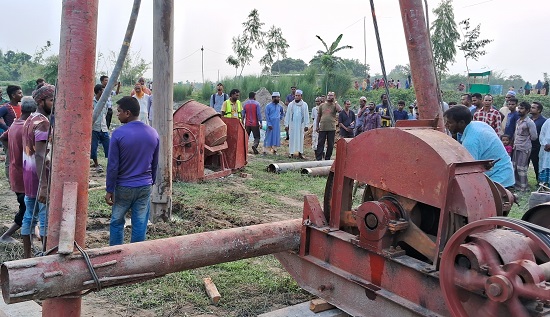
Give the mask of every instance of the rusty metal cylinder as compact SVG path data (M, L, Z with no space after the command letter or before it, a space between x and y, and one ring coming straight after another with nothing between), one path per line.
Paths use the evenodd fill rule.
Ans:
M439 102L439 90L434 65L433 55L424 13L422 0L399 0L410 64L411 74L418 106L420 119L431 119L438 118L438 130L445 131L444 127L441 106Z
M316 167L302 168L301 173L302 175L313 176L328 176L330 172L331 168L331 166L325 166L321 167Z
M300 241L301 219L296 219L277 222L201 233L183 236L101 248L86 251L102 288L152 279L171 273L216 264L291 250L298 250ZM35 299L42 299L63 296L74 292L97 288L88 265L79 252L71 255L53 255L7 262L3 263L0 270L2 293L5 302L9 304Z
M180 123L187 124L197 124L195 125L204 124L205 126L205 145L212 147L223 144L227 138L227 126L222 120L220 115L212 108L194 100L189 100L180 106L174 113L174 127Z
M300 170L300 171L304 168L331 166L334 162L334 160L324 160L322 161L313 161L299 162L279 163L275 162L268 165L267 170L268 172L277 173L283 173L289 171Z

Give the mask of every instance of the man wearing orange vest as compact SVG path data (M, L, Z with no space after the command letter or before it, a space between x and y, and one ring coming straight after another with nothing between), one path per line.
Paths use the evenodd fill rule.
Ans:
M236 118L241 119L242 117L242 107L241 103L239 99L240 95L240 91L237 89L232 89L230 92L230 98L223 103L221 111L222 115L222 116L230 118Z

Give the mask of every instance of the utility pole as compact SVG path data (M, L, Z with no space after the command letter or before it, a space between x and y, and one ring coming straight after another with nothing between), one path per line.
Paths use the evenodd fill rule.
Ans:
M166 221L170 220L172 209L172 160L173 138L173 38L174 0L153 0L153 37L157 40L153 41L153 86L155 91L153 105L153 126L159 134L159 159L157 173L151 199L151 221L157 222L162 220Z
M201 47L201 64L202 76L202 80L203 86L205 82L204 77L204 49L202 45Z

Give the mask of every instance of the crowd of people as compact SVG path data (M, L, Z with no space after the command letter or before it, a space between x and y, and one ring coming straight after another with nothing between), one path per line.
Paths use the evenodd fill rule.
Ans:
M520 102L516 97L516 92L511 90L506 93L506 101L499 110L493 103L493 96L489 94L465 93L461 96L460 104L456 102L441 102L442 110L450 121L454 118L463 124L462 130L453 125L454 131L447 127L448 133L467 148L475 159L489 159L498 160L495 166L486 174L497 175L493 179L517 191L530 191L527 174L530 162L535 170L537 182L550 184L550 123L545 126L546 118L542 116L543 106L540 102ZM369 102L365 96L359 97L357 110L352 110L352 100L344 100L342 107L336 99L334 91L315 98L315 104L309 113L307 104L303 99L303 92L295 87L291 87L291 93L281 102L280 92L273 92L271 102L265 106L265 124L266 133L264 141L263 154L276 154L281 144L281 121L287 133L289 157L304 159L304 143L305 133L311 128L311 140L316 160L331 160L336 132L343 138L353 138L366 131L392 126L396 120L417 120L419 115L418 107L415 102L407 107L403 100L397 101L397 108L391 109L387 94L381 94L379 103ZM261 105L255 99L255 93L251 92L248 99L241 106L239 102L239 91L235 89L226 97L223 92L223 85L218 83L218 92L211 97L211 106L215 108L217 103L223 115L241 119L248 133L254 135L253 154L259 154L260 132L262 125ZM480 153L479 146L492 143L483 140L478 144L481 134L488 140L498 141L489 152ZM458 109L467 112L468 118L463 116L453 117ZM506 153L506 157L499 157L494 154ZM237 111L228 111L228 106Z
M120 82L116 86L116 90L109 92L107 100L99 112L100 114L92 124L90 159L96 172L103 173L103 167L98 163L97 150L101 143L107 162L105 202L113 208L110 224L110 245L122 244L124 240L125 215L131 211L132 228L130 242L145 241L150 208L150 198L153 185L155 181L158 163L159 141L158 133L151 127L152 99L151 89L145 85L144 79L140 78L134 87L131 96L125 96L118 100L114 110L111 97L120 93ZM8 85L6 90L9 99L0 106L0 140L5 153L6 176L19 204L19 208L12 225L0 238L0 242L14 242L12 236L20 227L24 250L24 257L28 258L32 256L32 235L37 235L45 247L47 239L47 221L49 194L50 153L53 146L52 130L55 125L55 107L54 103L56 88L40 78L36 81L37 85L31 96L23 96L22 87L15 85ZM101 75L99 82L90 93L90 108L98 108L109 78ZM111 131L111 119L115 111L118 119L123 125Z

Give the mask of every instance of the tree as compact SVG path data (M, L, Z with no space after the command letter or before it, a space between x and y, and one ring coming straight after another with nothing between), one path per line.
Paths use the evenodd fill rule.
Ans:
M286 50L289 46L286 40L283 36L280 28L277 28L273 25L269 31L267 32L265 41L263 41L266 53L260 60L260 64L264 66L263 72L268 74L271 70L271 66L274 62L274 58L280 56L283 58L287 58L287 52Z
M328 90L328 86L331 78L337 65L343 64L343 59L335 55L338 52L345 49L352 49L353 47L348 45L338 46L344 34L340 34L334 42L329 47L326 43L320 36L316 35L316 36L322 43L325 49L324 51L322 50L317 51L316 55L311 61L315 63L317 61L320 63L321 67L325 72L326 77L325 86L325 90Z
M231 55L232 56L227 57L226 62L230 65L234 67L235 67L235 76L237 76L237 71L240 64L239 65L239 60Z
M430 28L432 34L431 36L435 66L439 78L441 78L441 74L447 72L448 68L447 66L449 62L454 62L456 53L455 42L460 39L460 35L457 30L457 26L455 22L453 9L452 0L444 0L432 11L436 17Z
M402 80L403 85L404 87L404 82L405 80L411 72L410 71L410 66L409 64L405 65L402 65L398 64L391 70L387 76L388 78L396 80Z
M282 74L287 74L293 72L302 72L307 66L307 65L304 61L300 59L284 58L284 59L274 62L271 67L271 71L272 73L276 72Z
M362 78L370 71L370 67L367 63L366 65L357 59L342 59L342 64L337 65L336 69L339 70L347 70L351 71L352 75L356 77L360 77Z
M242 75L243 70L245 66L250 64L250 62L253 58L252 49L249 42L247 41L246 36L240 36L233 37L232 44L232 48L236 55L235 57L229 56L226 60L226 62L233 66L237 68L241 67L240 75Z
M256 48L260 48L264 46L264 38L265 34L262 30L264 23L260 22L258 9L253 9L248 16L248 20L241 24L244 26L243 35L243 40L249 43L249 45L254 44Z
M459 48L463 52L466 63L467 72L469 73L468 60L471 59L477 61L481 56L486 55L486 51L483 48L488 44L494 40L486 39L479 39L480 35L480 23L475 28L471 29L470 24L469 18L464 20L459 23L463 32L463 41L460 43Z
M232 46L235 56L231 55L226 60L227 63L237 68L241 68L241 76L245 66L249 65L254 56L252 52L252 45L257 49L265 49L266 53L260 60L260 64L264 66L262 72L267 73L271 70L271 66L274 62L274 59L279 56L286 58L286 50L289 46L286 40L283 36L281 29L273 25L267 33L262 30L264 23L260 22L258 9L254 9L249 13L247 21L242 24L244 28L242 34L232 39Z

